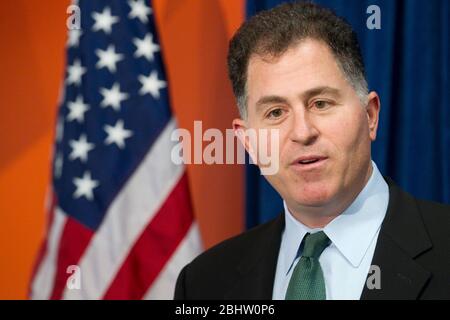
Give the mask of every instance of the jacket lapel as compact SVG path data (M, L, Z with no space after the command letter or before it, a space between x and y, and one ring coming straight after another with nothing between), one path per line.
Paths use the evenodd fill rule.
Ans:
M382 224L375 251L372 265L378 267L373 270L379 270L380 282L380 288L369 289L365 284L361 299L417 299L426 285L431 274L415 262L415 258L426 251L430 249L432 245L424 227L419 209L414 199L409 195L401 190L389 177L385 177L389 186L390 198L386 216ZM378 271L374 271L373 275Z
M281 243L281 238L284 227L284 214L280 214L276 219L272 221L265 232L261 232L260 237L254 241L254 246L246 257L237 268L237 275L235 283L226 295L224 299L253 299L268 300L272 299L272 294L278 256Z

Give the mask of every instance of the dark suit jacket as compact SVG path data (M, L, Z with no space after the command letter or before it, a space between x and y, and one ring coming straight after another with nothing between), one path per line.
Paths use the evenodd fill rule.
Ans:
M365 286L360 299L450 299L450 206L427 201L418 200L400 189L390 178L386 177L389 188L390 197L387 212L382 224L372 262L380 268L381 289L369 289ZM183 269L178 278L175 291L175 299L271 299L278 256L284 224L284 215L280 214L277 218L229 240L223 242L200 255Z

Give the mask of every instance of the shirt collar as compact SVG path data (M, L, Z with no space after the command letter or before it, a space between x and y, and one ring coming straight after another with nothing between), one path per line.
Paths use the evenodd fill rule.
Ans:
M372 161L373 170L371 176L365 186L348 208L323 228L324 233L328 236L332 243L351 264L354 267L358 267L362 261L364 256L377 233L385 216L389 199L389 188L374 162ZM284 254L286 270L287 274L298 253L300 245L306 233L314 233L323 229L311 229L295 219L289 211L284 201L285 217L286 224L285 229L286 250Z

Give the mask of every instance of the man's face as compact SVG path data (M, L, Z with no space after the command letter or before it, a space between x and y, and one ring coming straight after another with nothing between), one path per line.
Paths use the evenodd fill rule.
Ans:
M274 175L266 175L267 179L293 210L320 207L324 215L333 214L322 210L328 208L339 208L343 203L351 201L363 187L371 173L370 156L370 142L375 139L378 119L379 105L378 97L375 92L370 93L368 107L363 106L354 89L345 78L330 50L326 44L315 40L307 39L277 58L269 57L252 56L249 62L247 83L248 95L248 120L235 119L234 125L236 129L279 129L279 171Z

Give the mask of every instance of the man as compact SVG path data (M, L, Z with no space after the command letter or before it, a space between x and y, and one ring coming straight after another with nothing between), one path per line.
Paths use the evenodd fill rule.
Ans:
M233 120L233 127L253 159L257 159L254 149L244 134L247 130L277 129L279 133L279 171L266 177L284 200L285 211L276 219L220 244L202 254L183 269L178 278L175 293L177 299L450 299L450 208L444 205L416 199L402 190L390 179L382 176L371 158L371 143L376 138L381 100L375 92L368 92L362 59L356 36L349 25L330 11L310 3L292 3L282 5L253 17L241 27L231 41L228 59L229 72L242 118Z

